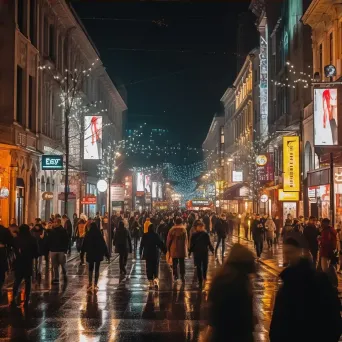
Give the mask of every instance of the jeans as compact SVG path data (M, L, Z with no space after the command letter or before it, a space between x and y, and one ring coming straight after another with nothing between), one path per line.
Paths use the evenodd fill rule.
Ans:
M179 279L178 278L178 264L179 262L180 274L182 279L184 279L185 273L185 262L184 258L174 258L172 259L173 265L173 275L175 280Z
M97 285L99 277L100 261L96 261L98 262L89 262L88 265L89 284L92 284L93 274L94 268L95 266L95 285Z
M68 236L68 251L67 251L70 256L71 253L72 239L72 237L70 236Z
M27 276L17 273L15 273L15 280L13 286L13 299L15 299L16 298L18 294L18 290L20 285L23 279L25 282L25 301L28 301L29 299L30 294L31 290L31 276Z
M263 241L261 238L260 240L256 240L255 242L255 246L258 259L261 255L263 250Z
M126 267L127 263L128 253L127 251L125 252L120 252L119 255L119 261L120 269L120 273L122 273L126 274Z
M66 277L66 270L65 266L66 262L66 256L64 252L50 252L51 261L52 265L53 275L53 280L59 280L59 266L61 266L64 277Z
M34 259L33 260L35 273L37 274L41 274L42 272L42 266L43 256L39 256L38 258Z
M139 237L138 236L134 236L133 239L134 246L134 250L137 250L138 243L139 241Z
M222 242L221 255L222 253L222 260L224 259L225 243L225 237L218 236L218 240L216 245L215 252L216 258L217 256L217 251L221 242Z
M202 282L204 278L205 281L207 276L208 260L208 255L202 255L200 256L195 256L194 258L196 266L197 272L198 281L201 282Z
M146 269L147 277L149 281L153 280L156 278L158 278L159 272L159 259L155 260L146 260Z

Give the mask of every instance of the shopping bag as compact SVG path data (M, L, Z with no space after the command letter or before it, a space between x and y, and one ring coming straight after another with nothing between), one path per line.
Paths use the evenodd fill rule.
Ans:
M170 255L169 250L166 254L166 262L170 265L172 265L172 259Z

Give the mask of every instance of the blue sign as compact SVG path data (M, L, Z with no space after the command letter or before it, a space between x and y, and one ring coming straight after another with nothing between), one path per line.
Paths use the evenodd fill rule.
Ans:
M42 158L42 170L63 170L63 155L43 155Z

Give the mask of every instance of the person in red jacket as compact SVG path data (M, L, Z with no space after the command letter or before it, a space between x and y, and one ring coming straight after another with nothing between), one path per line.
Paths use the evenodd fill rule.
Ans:
M327 217L322 220L322 230L320 240L320 251L321 263L321 267L324 272L328 272L329 264L333 255L334 251L337 247L337 233L335 229L330 225L330 221Z

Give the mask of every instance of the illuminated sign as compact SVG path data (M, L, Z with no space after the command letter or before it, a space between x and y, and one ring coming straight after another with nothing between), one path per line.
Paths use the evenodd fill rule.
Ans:
M93 205L97 203L97 197L94 195L88 195L84 197L83 197L81 201L81 204L89 205Z
M268 44L267 39L268 35L267 28L267 24L264 30L260 30L260 52L259 56L260 64L260 76L259 87L260 97L259 95L260 101L260 133L262 137L267 137L268 133Z
M200 199L198 200L195 199L190 202L192 202L192 206L198 207L202 206L207 207L210 205L209 201L204 199L202 200Z
M258 155L256 158L256 163L258 166L262 166L266 165L268 160L266 155Z
M156 182L152 182L152 198L155 199L157 198L157 193L158 183Z
M337 88L315 88L314 91L314 144L317 146L331 146L338 145L338 112L339 108L338 99L338 93Z
M269 198L268 199L268 195L264 194L260 196L260 200L262 203L266 203L267 202Z
M99 180L97 183L97 188L99 192L104 192L106 191L108 187L108 183L104 180Z
M144 174L141 172L137 172L136 175L136 191L139 192L145 192L144 185Z
M9 197L9 189L6 187L4 186L0 188L0 199L5 199Z
M284 171L283 176L283 189L285 192L290 191L300 191L300 166L299 137L297 136L287 136L283 138L283 167Z
M61 155L42 155L42 170L63 170L63 156Z
M102 116L85 116L84 119L84 159L89 160L97 160L102 158Z
M122 184L112 184L111 187L111 201L114 202L120 202L124 201L125 193L125 186Z
M284 192L283 189L278 189L278 200L281 201L299 201L299 192Z
M42 195L42 199L44 200L48 200L48 201L53 199L54 195L53 196L53 192L43 192Z
M151 193L151 182L150 175L145 175L145 189L146 193Z
M243 180L243 171L233 171L232 174L232 181L235 182L242 182Z

